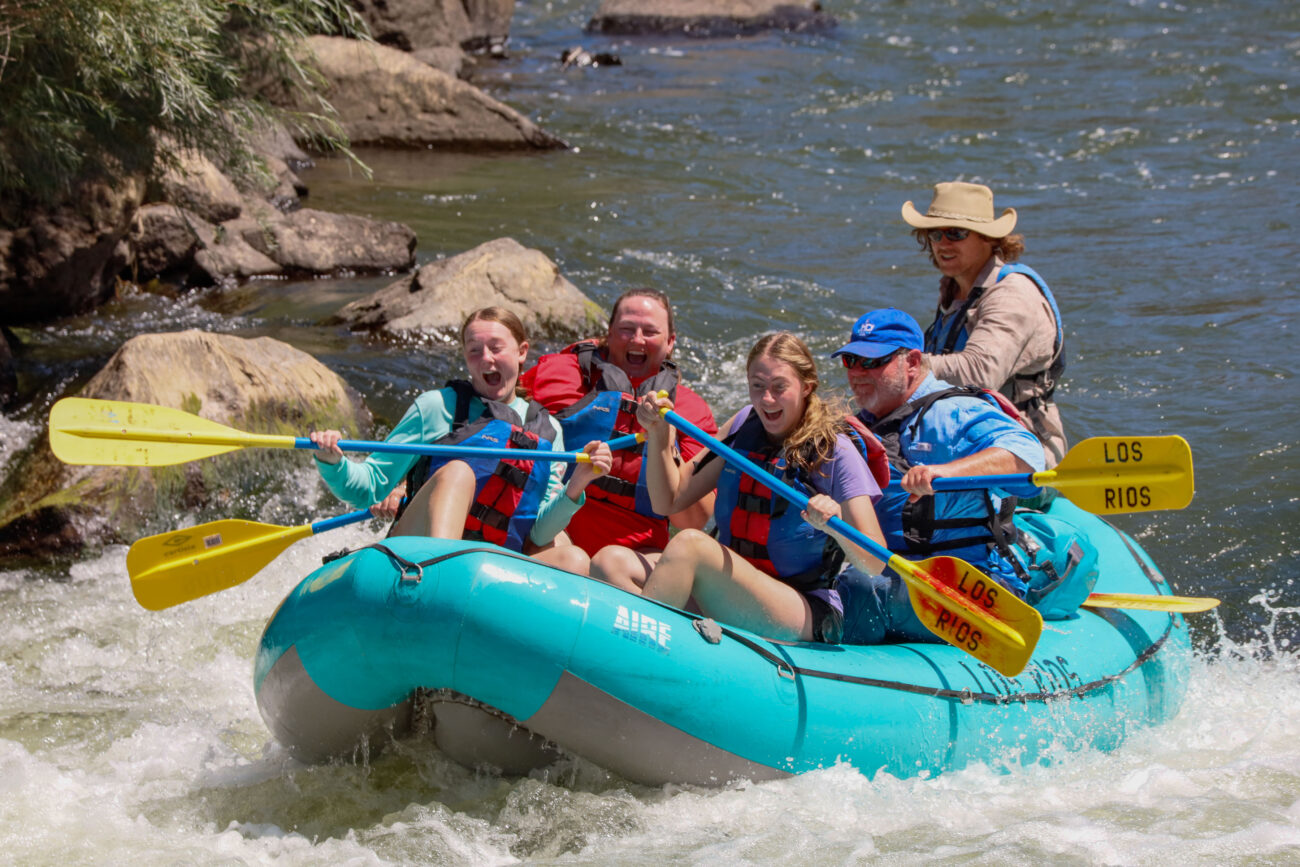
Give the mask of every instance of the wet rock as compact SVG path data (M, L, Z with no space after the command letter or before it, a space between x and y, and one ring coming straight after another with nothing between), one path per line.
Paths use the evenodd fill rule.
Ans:
M532 339L578 337L603 330L603 315L599 307L559 273L558 267L539 250L525 248L512 239L503 237L448 259L429 263L413 274L345 307L330 322L346 324L355 330L375 331L391 338L454 342L465 317L476 309L494 304L508 308L519 316Z
M127 262L127 249L121 244L144 197L144 178L124 175L111 183L85 183L62 205L33 210L23 215L26 226L0 230L0 322L10 325L42 321L88 311L114 296L117 277Z
M822 11L818 0L659 0L603 0L596 14L587 24L587 32L622 35L675 34L702 37L716 37L746 35L774 29L792 31L832 29L838 25L834 17Z
M518 112L469 84L393 48L343 38L316 36L306 41L327 81L326 96L338 112L339 118L353 145L468 147L500 150L565 148L567 143L545 131Z
M293 484L293 474L309 467L310 458L300 452L277 449L246 449L177 466L150 468L67 466L50 453L47 437L39 437L31 450L17 461L0 494L0 556L19 554L42 555L96 544L129 542L143 535L170 530L195 511L216 510L216 516L229 518L236 507L259 503L272 492ZM185 410L240 430L261 433L300 435L311 429L331 427L363 435L369 431L372 418L359 397L342 379L308 355L272 338L247 339L188 330L180 333L143 335L126 342L80 393L85 397L152 403Z
M607 52L599 52L593 53L580 46L576 46L563 51L560 57L562 68L577 67L621 66L622 62L620 56Z

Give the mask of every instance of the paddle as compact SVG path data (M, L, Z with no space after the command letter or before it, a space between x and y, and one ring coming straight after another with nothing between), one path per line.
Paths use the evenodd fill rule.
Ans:
M1114 608L1151 610L1181 613L1196 613L1210 610L1220 605L1220 600L1207 597L1185 597L1148 594L1093 593L1081 605L1092 608Z
M191 461L249 447L283 448L313 450L319 448L308 438L283 435L260 435L243 432L180 410L148 404L80 398L63 398L52 407L49 418L50 447L57 457L67 464L113 466L167 466ZM341 450L443 456L473 456L521 459L520 449L342 440L338 444ZM526 459L572 463L589 463L591 457L583 452L554 452L538 450L526 452ZM628 435L609 442L613 451L636 444L636 435Z
M1190 503L1194 490L1192 455L1188 443L1180 436L1095 437L1081 441L1072 447L1055 469L1034 473L937 478L931 483L934 491L979 489L1012 485L1050 486L1067 491L1070 501L1085 510L1098 515L1169 509L1182 509Z
M839 518L832 518L828 526L888 564L907 583L910 599L920 621L936 635L1009 677L1021 673L1031 656L1042 629L1041 614L968 563L953 557L941 556L914 563L890 551ZM808 498L673 411L665 409L661 412L667 421L801 509L807 508Z
M159 610L231 588L249 579L276 558L286 547L303 538L370 518L370 510L359 510L341 516L295 527L286 527L242 520L228 519L140 539L131 546L127 555L127 567L136 600L146 609Z

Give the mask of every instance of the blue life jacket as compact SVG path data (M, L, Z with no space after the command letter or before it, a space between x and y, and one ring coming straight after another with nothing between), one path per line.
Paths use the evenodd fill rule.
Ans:
M634 389L626 372L606 359L595 341L585 341L568 348L577 356L578 364L588 391L584 398L556 413L566 442L578 447L594 440L604 441L643 430L635 418L638 401L643 395L666 391L674 401L680 376L673 361L665 361L658 372ZM588 499L605 501L648 517L662 520L666 517L656 512L651 505L642 457L643 447L617 451L610 472L599 476L587 486L586 495Z
M1065 359L1062 318L1053 295L1045 281L1034 269L1020 263L1010 263L1000 268L993 282L998 283L1013 273L1022 274L1032 280L1049 305L1055 324L1055 336L1052 360L1047 368L1034 374L1013 374L1012 379L1040 385L1041 395L1015 405L1018 410L1025 411L1035 402L1049 400L1065 370ZM974 287L967 299L957 310L945 317L941 305L936 311L935 319L926 331L924 349L929 354L949 354L961 351L966 345L969 335L967 330L968 312L980 299L988 287Z
M877 511L888 549L911 560L922 560L939 553L960 558L985 571L1021 597L1029 581L1023 569L1023 554L1014 550L1020 534L1012 520L1018 499L1005 496L996 508L988 491L941 491L909 503L906 492L887 492ZM912 446L924 442L926 414L938 403L956 396L977 397L986 400L1015 419L1000 394L969 386L941 389L909 402L869 426L889 454L891 482L897 483L915 463L922 463L923 450Z
M521 460L463 456L424 456L413 465L406 478L408 499L441 467L452 461L462 461L470 466L476 478L475 495L469 511L463 538L482 540L521 552L536 519L550 479L550 462L526 460L526 450L551 450L554 432L549 413L539 404L531 401L524 420L507 404L482 398L466 380L452 380L445 385L454 391L455 399L451 429L437 444L521 449ZM468 419L470 401L477 396L485 408L476 419Z

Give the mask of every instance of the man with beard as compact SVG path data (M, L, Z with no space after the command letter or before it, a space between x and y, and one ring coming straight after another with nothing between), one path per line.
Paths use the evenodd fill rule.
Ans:
M880 440L890 458L891 485L875 508L889 549L913 561L941 555L964 559L1022 597L1028 582L1024 553L1016 545L1018 532L1011 520L1017 496L1033 496L1038 489L1028 484L1015 489L935 492L931 484L936 478L1037 472L1044 469L1045 457L1041 443L1022 424L998 394L971 387L953 386L933 376L924 348L924 335L915 320L903 311L888 307L867 313L856 321L849 343L831 355L842 359L850 388L861 410L857 416ZM903 581L888 571L882 576L870 576L850 568L841 575L839 588L845 606L845 643L871 644L894 640L937 640L915 617Z

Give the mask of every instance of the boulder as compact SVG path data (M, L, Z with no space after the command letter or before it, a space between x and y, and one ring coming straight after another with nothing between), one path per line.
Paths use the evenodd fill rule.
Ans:
M353 0L355 6L368 24L371 35L377 42L404 51L416 51L429 48L452 46L469 50L477 50L506 41L514 9L514 0Z
M558 267L540 251L525 248L512 238L501 238L451 258L428 263L413 274L342 308L328 324L346 324L354 330L372 331L395 339L440 342L457 341L464 319L474 310L487 306L504 306L520 317L531 339L580 337L605 330L602 310L559 273Z
M244 237L255 242L258 237L268 246L262 251L287 271L332 274L343 272L376 272L408 270L415 265L416 234L402 223L375 220L359 216L338 214L311 209L301 209L263 226L264 231L254 235L245 233Z
M773 29L795 31L832 29L838 25L834 17L821 11L819 0L604 0L586 27L587 32L618 35L659 34L681 34L700 37L715 37L745 35Z
M129 231L132 218L144 199L145 183L141 176L122 176L113 183L85 183L61 205L31 211L24 215L25 227L0 231L0 322L10 325L42 321L89 311L115 295L117 277L127 262L127 248L120 243Z
M47 437L41 437L18 461L0 493L0 556L74 551L88 545L129 542L143 535L174 529L186 519L207 520L223 517L273 518L260 514L266 501L287 492L295 503L301 501L301 473L308 470L310 458L292 450L250 448L177 466L149 468L65 466L49 450ZM80 393L85 397L151 403L181 409L243 431L299 435L311 429L335 428L364 435L372 420L358 395L342 379L307 354L268 337L250 339L194 331L143 335L126 342Z
M162 201L184 208L211 223L218 223L237 218L242 211L243 196L230 179L204 155L191 150L172 150L160 181Z
M143 206L138 212L128 239L133 255L130 275L133 280L145 281L160 277L173 278L182 285L211 284L230 279L241 280L252 276L281 274L283 267L250 244L242 237L243 219L230 222L240 229L234 232L224 226L215 226L183 208L168 203Z
M521 114L470 85L403 52L381 45L335 37L313 36L306 42L327 82L325 93L353 145L495 149L499 150L565 148L567 143L543 130Z

